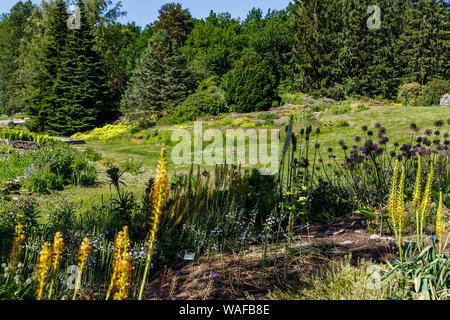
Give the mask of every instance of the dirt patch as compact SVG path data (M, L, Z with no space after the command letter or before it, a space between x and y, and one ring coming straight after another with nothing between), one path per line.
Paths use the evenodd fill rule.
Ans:
M351 263L356 266L359 260L363 259L379 263L385 263L395 256L397 251L396 241L392 235L386 234L370 234L366 231L362 220L356 219L349 221L342 221L323 223L313 223L296 227L295 241L288 247L284 244L272 244L264 255L263 245L253 245L247 250L241 253L233 252L227 252L222 255L203 256L192 262L181 262L171 269L167 269L156 279L147 286L146 299L157 299L194 300L198 299L233 300L253 299L260 300L268 299L269 294L278 289L284 290L294 283L297 287L307 283L312 276L316 274L332 260L342 260L351 253L352 257ZM405 241L414 241L415 235L404 237ZM430 240L430 234L426 239Z

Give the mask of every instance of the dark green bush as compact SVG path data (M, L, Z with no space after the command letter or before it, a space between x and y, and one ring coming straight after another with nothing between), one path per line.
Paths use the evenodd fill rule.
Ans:
M224 76L223 88L226 92L225 97L226 102L232 112L243 112L264 111L278 105L281 100L277 92L278 82L277 77L270 72L270 69L262 58L257 53L249 52L236 63L235 67Z
M331 98L335 100L341 101L345 99L345 96L344 87L341 85L338 84L333 87L332 87L327 90L327 97Z
M420 104L424 106L439 105L441 97L445 94L450 92L450 81L443 80L439 79L433 79L426 84L423 88L422 95L421 94Z
M220 94L214 93L205 93L196 93L191 95L184 101L175 107L169 114L166 118L165 121L172 123L182 123L190 121L195 121L197 118L207 116L214 116L228 111L227 110L224 99Z

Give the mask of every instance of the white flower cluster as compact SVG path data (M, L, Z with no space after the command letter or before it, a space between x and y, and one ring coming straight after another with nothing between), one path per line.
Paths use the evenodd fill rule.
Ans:
M448 93L445 94L441 97L440 104L441 107L450 107L450 94Z

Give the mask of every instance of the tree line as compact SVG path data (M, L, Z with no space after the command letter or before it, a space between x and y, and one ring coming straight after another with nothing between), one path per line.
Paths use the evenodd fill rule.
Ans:
M183 114L211 114L229 111L246 112L266 109L280 105L279 93L298 91L341 99L350 96L378 97L396 99L401 84L416 82L423 85L436 79L448 82L450 59L450 39L449 2L442 0L296 0L283 10L269 10L266 14L256 7L243 19L232 18L230 14L212 12L206 19L196 19L181 4L171 3L162 6L157 20L142 28L133 23L121 24L117 20L125 14L120 3L114 5L108 0L76 0L80 11L80 28L68 28L68 3L64 0L50 0L36 6L30 1L20 1L0 19L0 113L7 114L25 112L31 116L30 130L64 135L88 130L124 115L129 119L143 124L154 115L174 120ZM368 22L372 18L368 6L380 7L379 28L370 28Z

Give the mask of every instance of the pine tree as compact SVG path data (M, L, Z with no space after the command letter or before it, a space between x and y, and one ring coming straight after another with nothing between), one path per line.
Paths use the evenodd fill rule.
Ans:
M29 115L31 119L27 124L31 130L41 132L47 130L49 123L49 116L56 113L59 105L58 97L55 92L55 88L54 83L57 77L59 68L62 63L62 57L68 33L67 22L68 17L66 3L62 0L56 0L50 3L48 10L48 17L45 22L45 38L43 46L40 71L32 80L32 84L35 89L34 95L27 101L27 105L25 110Z
M447 78L450 70L450 55L449 51L450 41L450 23L449 18L450 14L448 1L438 0L420 0L418 1L410 2L406 10L407 24L401 37L402 55L403 63L405 67L405 75L404 80L408 82L418 82L423 85L434 77L438 77Z
M155 31L166 30L171 38L175 40L178 45L183 45L185 41L194 27L194 23L191 15L188 9L182 9L182 6L178 3L170 3L163 5L159 11L160 14L158 19L155 23Z
M80 10L80 28L70 29L63 51L61 67L58 71L57 77L54 84L56 94L58 101L58 108L55 113L49 115L49 122L48 129L49 133L67 135L76 132L82 132L91 129L101 122L105 118L107 111L104 103L106 88L106 82L101 57L94 49L94 37L92 31L92 26L88 20L83 1L78 0L77 5Z
M293 62L297 85L300 89L308 91L316 89L331 87L339 80L336 76L338 71L334 62L337 60L339 51L337 34L342 30L342 21L340 11L340 1L332 0L296 0L296 7L294 11L294 57Z
M144 120L154 114L162 115L166 114L169 110L184 100L191 91L192 85L185 57L180 53L178 47L165 30L160 30L151 38L147 47L139 59L121 103L122 112L130 119L135 120Z

